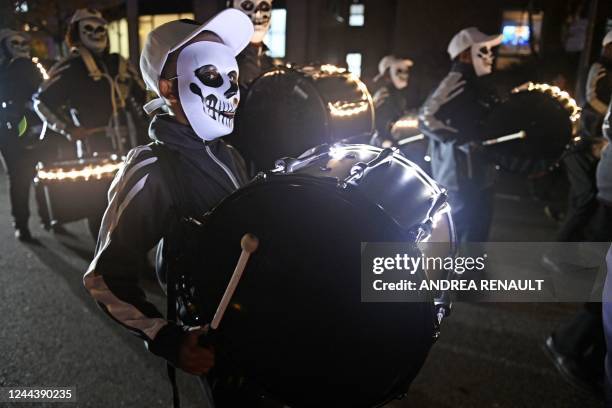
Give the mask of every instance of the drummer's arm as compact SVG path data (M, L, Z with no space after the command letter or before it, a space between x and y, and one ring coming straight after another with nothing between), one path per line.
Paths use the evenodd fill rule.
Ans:
M66 61L53 69L50 78L44 81L41 85L36 95L34 95L34 109L43 122L45 122L49 128L58 133L68 137L73 126L65 117L65 114L61 112L59 108L65 105L69 99L69 93L70 85L66 80L70 75L71 67L68 61Z
M148 301L143 290L139 284L139 274L141 262L145 259L147 252L156 245L162 237L166 219L170 213L170 197L162 182L156 158L148 146L141 146L131 151L127 158L125 167L115 178L109 192L109 203L104 216L94 259L83 279L85 287L99 305L109 316L136 335L143 339L151 352L177 366L179 346L184 334L178 326L167 321L156 307Z

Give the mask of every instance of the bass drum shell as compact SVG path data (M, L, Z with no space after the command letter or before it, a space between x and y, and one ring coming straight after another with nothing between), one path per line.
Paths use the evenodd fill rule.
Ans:
M378 406L405 392L421 368L433 342L435 327L433 299L422 293L409 293L411 302L369 303L361 301L360 249L363 242L406 242L406 252L416 256L415 244L407 236L405 225L426 218L428 207L424 198L435 192L431 186L408 172L396 158L389 167L412 180L412 195L419 204L404 212L399 203L387 212L380 203L372 200L377 194L373 184L340 188L337 176L346 174L357 157L347 160L325 158L337 162L330 171L321 170L318 160L294 174L272 174L238 191L225 200L206 218L196 250L202 270L193 276L196 298L204 300L198 306L202 321L210 321L227 285L241 252L240 242L245 233L251 233L259 238L259 247L251 257L219 329L233 361L267 394L293 408L332 406L359 408ZM381 149L363 148L363 157L369 157ZM427 278L421 270L416 275L417 282Z
M280 67L268 72L253 82L246 97L242 100L237 115L237 130L229 139L230 144L234 145L242 154L255 172L273 168L275 160L284 157L295 157L315 146L349 140L354 143L369 143L374 131L374 110L370 95L366 87L358 78L346 73L322 71L318 68L310 67L297 69ZM329 104L335 107L333 111Z
M495 162L505 169L512 172L529 174L546 170L560 158L568 143L570 143L573 135L573 124L570 118L570 114L562 103L550 94L538 91L522 91L510 95L507 100L495 107L488 118L485 127L486 138L494 138L518 132L525 131L527 135L525 139L507 142L492 146L486 148Z

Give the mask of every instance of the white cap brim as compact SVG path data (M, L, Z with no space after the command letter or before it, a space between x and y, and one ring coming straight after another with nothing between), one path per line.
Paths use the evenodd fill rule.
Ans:
M233 50L235 56L239 54L249 43L254 33L254 29L250 18L242 12L236 9L226 9L216 15L208 21L195 29L169 51L170 52L176 51L195 37L204 31L209 31L214 33L220 37L224 44Z
M499 34L500 35L486 35L481 39L474 39L477 40L473 43L478 44L487 45L491 47L494 47L500 45L503 39L503 35Z

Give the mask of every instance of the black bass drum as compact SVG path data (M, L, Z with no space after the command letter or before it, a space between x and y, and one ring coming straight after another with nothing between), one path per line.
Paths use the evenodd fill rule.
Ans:
M179 316L186 326L198 326L211 321L241 252L240 241L247 232L259 239L259 247L251 256L219 329L234 367L242 372L239 383L255 383L260 393L293 408L334 406L355 408L380 406L404 393L421 368L437 334L443 308L430 295L421 293L411 302L368 303L361 300L360 250L363 242L401 242L413 249L421 241L441 242L448 256L454 251L454 233L445 194L425 173L394 150L362 145L339 145L316 148L299 158L279 160L276 170L261 176L226 199L205 218L189 264L198 266L187 282L178 282ZM428 279L425 272L417 271L418 280ZM224 365L219 357L217 366Z
M237 117L237 131L227 140L242 153L255 171L267 170L273 167L276 159L289 156L295 157L309 149L322 144L331 144L341 141L349 141L353 143L369 143L375 130L374 110L371 96L364 83L355 76L340 68L329 65L299 67L279 67L265 73L252 83L248 93L241 102Z
M486 148L493 160L506 170L517 173L528 174L544 172L560 158L575 134L577 122L580 116L580 109L568 93L561 90L557 87L544 84L528 83L513 90L509 97L493 109L485 124L485 133L487 140L525 130L527 136L523 139L497 144Z

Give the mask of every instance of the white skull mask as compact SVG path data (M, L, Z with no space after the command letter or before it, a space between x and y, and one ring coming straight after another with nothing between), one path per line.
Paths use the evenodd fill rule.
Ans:
M412 62L408 60L398 60L390 66L390 76L394 87L400 90L405 88L408 86L410 73L410 67L412 66Z
M98 54L102 53L106 48L108 44L108 38L107 25L98 20L93 18L87 18L78 22L80 40L83 45L92 52Z
M262 42L270 27L272 11L272 0L233 0L233 6L249 16L254 26L255 31L251 40L252 43L260 43Z
M180 53L177 65L177 71L180 102L190 124L198 136L205 141L210 141L229 134L233 131L235 114L240 98L238 83L238 67L234 54L230 48L223 44L205 41L200 41L185 47Z
M30 44L29 39L22 35L18 34L13 34L15 35L8 36L5 41L6 47L11 59L18 58L30 58Z
M494 55L492 50L490 46L482 43L478 43L471 46L471 50L472 62L477 76L482 76L490 74L492 71L494 60Z

